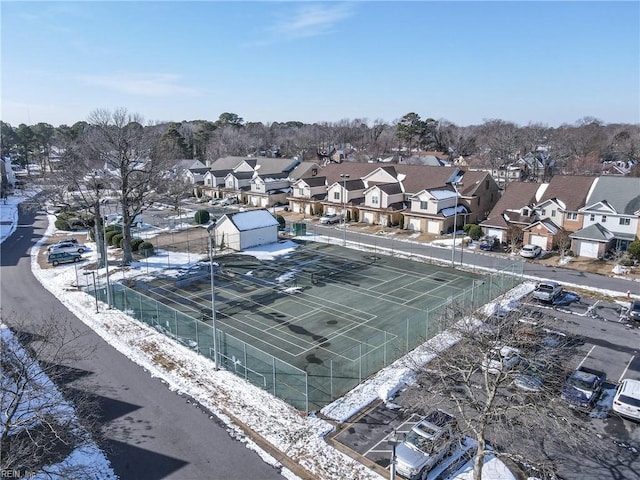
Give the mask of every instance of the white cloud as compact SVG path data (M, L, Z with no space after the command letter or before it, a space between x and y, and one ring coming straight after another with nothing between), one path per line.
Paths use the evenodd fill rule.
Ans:
M154 96L159 97L166 96L170 96L178 94L183 95L196 96L200 94L199 90L192 88L179 85L181 77L175 74L116 74L114 75L82 75L77 78L82 82L87 85L102 87L118 92L135 95Z
M343 4L331 5L324 4L320 5L305 5L299 8L292 16L282 19L274 26L269 30L280 38L291 39L310 37L327 34L333 30L335 25L348 18L353 14L352 6L348 4Z

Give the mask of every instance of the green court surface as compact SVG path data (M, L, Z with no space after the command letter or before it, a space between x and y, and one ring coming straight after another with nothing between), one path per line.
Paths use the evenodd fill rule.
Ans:
M254 382L273 389L278 396L291 397L297 407L301 403L292 397L303 396L307 411L325 405L373 373L435 334L439 328L435 313L444 304L468 294L482 277L477 274L399 258L348 249L333 245L305 242L289 254L265 261L242 253L215 257L214 280L216 321L219 332L219 354L226 366ZM135 289L144 295L195 319L192 326L176 326L176 335L196 339L202 348L198 333L211 325L211 282L207 261L179 276L166 276L139 282ZM291 375L278 374L277 362L281 362L297 374L305 376L304 386ZM252 358L261 359L250 366ZM277 392L284 388L288 393Z

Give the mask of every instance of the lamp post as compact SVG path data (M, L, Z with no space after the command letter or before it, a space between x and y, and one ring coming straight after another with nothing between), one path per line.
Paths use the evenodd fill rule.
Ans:
M456 182L450 182L456 194L455 198L454 219L453 232L452 255L451 261L452 267L455 267L455 257L456 237L457 223L457 219L458 199L459 193L456 187Z
M99 313L98 301L96 284L95 273L94 271L90 271L88 272L84 272L83 275L88 276L88 275L92 275L93 286L94 294L95 299L96 313Z
M392 434L389 436L388 441L392 446L392 453L390 465L390 480L396 480L396 466L397 462L396 453L396 446L400 443L400 439L395 429Z
M346 186L346 182L349 178L350 174L340 174L341 179L342 177L343 185L342 198L343 208L342 212L343 216L343 246L346 246L346 199L347 193Z
M215 253L215 227L216 223L212 221L207 228L210 242L209 243L210 271L211 304L212 332L214 364L216 371L219 367L217 348L217 326L216 321L215 298L214 264L213 260Z

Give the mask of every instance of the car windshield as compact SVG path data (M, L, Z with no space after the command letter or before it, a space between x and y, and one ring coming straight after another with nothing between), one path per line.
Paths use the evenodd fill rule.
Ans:
M413 430L407 434L404 442L423 452L428 453L432 451L433 447L433 439L424 436Z
M640 312L640 302L633 302L632 307L631 305L631 310L635 312Z
M624 395L620 395L618 398L618 401L634 407L640 408L640 399Z
M577 375L573 374L568 380L568 384L582 390L590 390L592 387L596 378L594 375L587 374Z

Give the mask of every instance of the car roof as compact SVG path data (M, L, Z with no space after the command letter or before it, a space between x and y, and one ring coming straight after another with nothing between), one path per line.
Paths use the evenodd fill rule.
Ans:
M640 381L632 379L624 379L621 383L619 392L625 394L623 395L632 396L636 398L640 398Z

